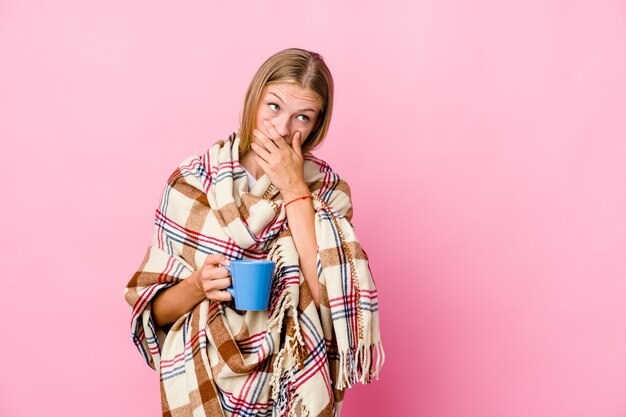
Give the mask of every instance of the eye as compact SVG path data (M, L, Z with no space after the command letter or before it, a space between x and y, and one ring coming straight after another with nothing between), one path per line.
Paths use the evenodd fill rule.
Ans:
M269 103L268 106L269 106L271 110L276 111L280 110L280 106L274 103Z
M297 116L297 119L301 121L306 122L310 120L310 118L306 115L302 114L302 115Z

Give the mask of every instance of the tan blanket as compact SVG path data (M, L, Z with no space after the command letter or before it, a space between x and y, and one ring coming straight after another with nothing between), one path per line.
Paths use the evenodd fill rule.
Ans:
M377 293L370 271L366 254L360 246L351 223L352 211L349 186L323 161L310 154L305 154L304 169L305 179L314 196L315 224L318 248L317 264L321 298L319 311L314 305L308 286L300 273L297 251L290 233L281 195L264 174L249 191L246 174L239 162L238 137L234 134L222 145L214 144L206 154L193 156L181 163L168 180L156 212L153 241L138 270L127 285L125 297L132 308L131 328L133 341L149 365L160 374L163 416L174 416L335 416L345 389L357 382L368 383L377 376L384 360L379 328ZM156 329L151 314L151 301L159 291L185 279L202 266L207 254L222 253L230 259L270 259L277 262L268 312L237 311L232 303L202 302L168 328Z

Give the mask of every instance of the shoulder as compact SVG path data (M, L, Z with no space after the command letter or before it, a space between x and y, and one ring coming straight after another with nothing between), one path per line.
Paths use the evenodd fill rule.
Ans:
M175 187L192 188L204 193L208 193L212 183L213 179L217 173L218 167L216 163L219 159L219 154L225 145L232 147L238 145L238 139L235 132L231 134L227 140L218 140L214 143L202 154L193 154L185 158L174 168L169 177L167 183L167 187Z
M328 205L348 219L352 218L352 195L350 187L345 178L331 168L328 163L312 154L310 153L304 155L304 163L305 179L310 190L318 196Z
M200 166L202 161L202 157L198 154L194 154L189 156L185 158L174 167L168 179L168 184L172 185L182 179L195 176L200 170Z
M333 171L329 164L325 161L310 152L303 155L305 167L308 165L313 169L322 172L333 172Z
M203 161L203 155L199 154L194 154L185 158L174 167L167 180L165 187L164 194L169 195L174 191L177 194L181 194L191 199L197 200L204 193L205 183L208 177Z
M345 178L337 172L333 170L329 164L311 153L304 154L304 170L305 180L311 191L316 193L321 197L325 199L324 195L333 192L340 192L350 198L351 194L350 186Z

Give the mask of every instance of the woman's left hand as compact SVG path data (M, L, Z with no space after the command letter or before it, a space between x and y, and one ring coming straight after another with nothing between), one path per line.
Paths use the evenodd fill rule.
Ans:
M252 148L256 154L255 159L269 177L273 185L279 189L285 200L300 196L304 193L308 193L308 188L304 179L303 167L304 161L301 148L301 136L300 132L295 132L292 138L292 142L291 147L287 142L277 131L270 121L263 121L268 131L264 132L258 129L253 130L255 139L251 144Z

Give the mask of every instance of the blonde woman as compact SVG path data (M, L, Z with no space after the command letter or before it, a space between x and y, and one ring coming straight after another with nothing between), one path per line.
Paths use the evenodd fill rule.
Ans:
M149 365L160 373L163 416L339 416L345 390L357 382L367 383L377 376L385 358L379 334L377 294L366 255L353 231L350 186L325 163L310 152L324 140L331 120L333 101L333 80L321 55L294 47L274 54L259 68L247 92L240 129L224 141L218 141L203 154L188 157L172 172L156 210L154 238L139 268L126 287L125 297L132 309L131 327L134 343ZM266 311L237 311L226 288L231 285L230 273L223 266L240 259L268 259L276 262L269 307Z

